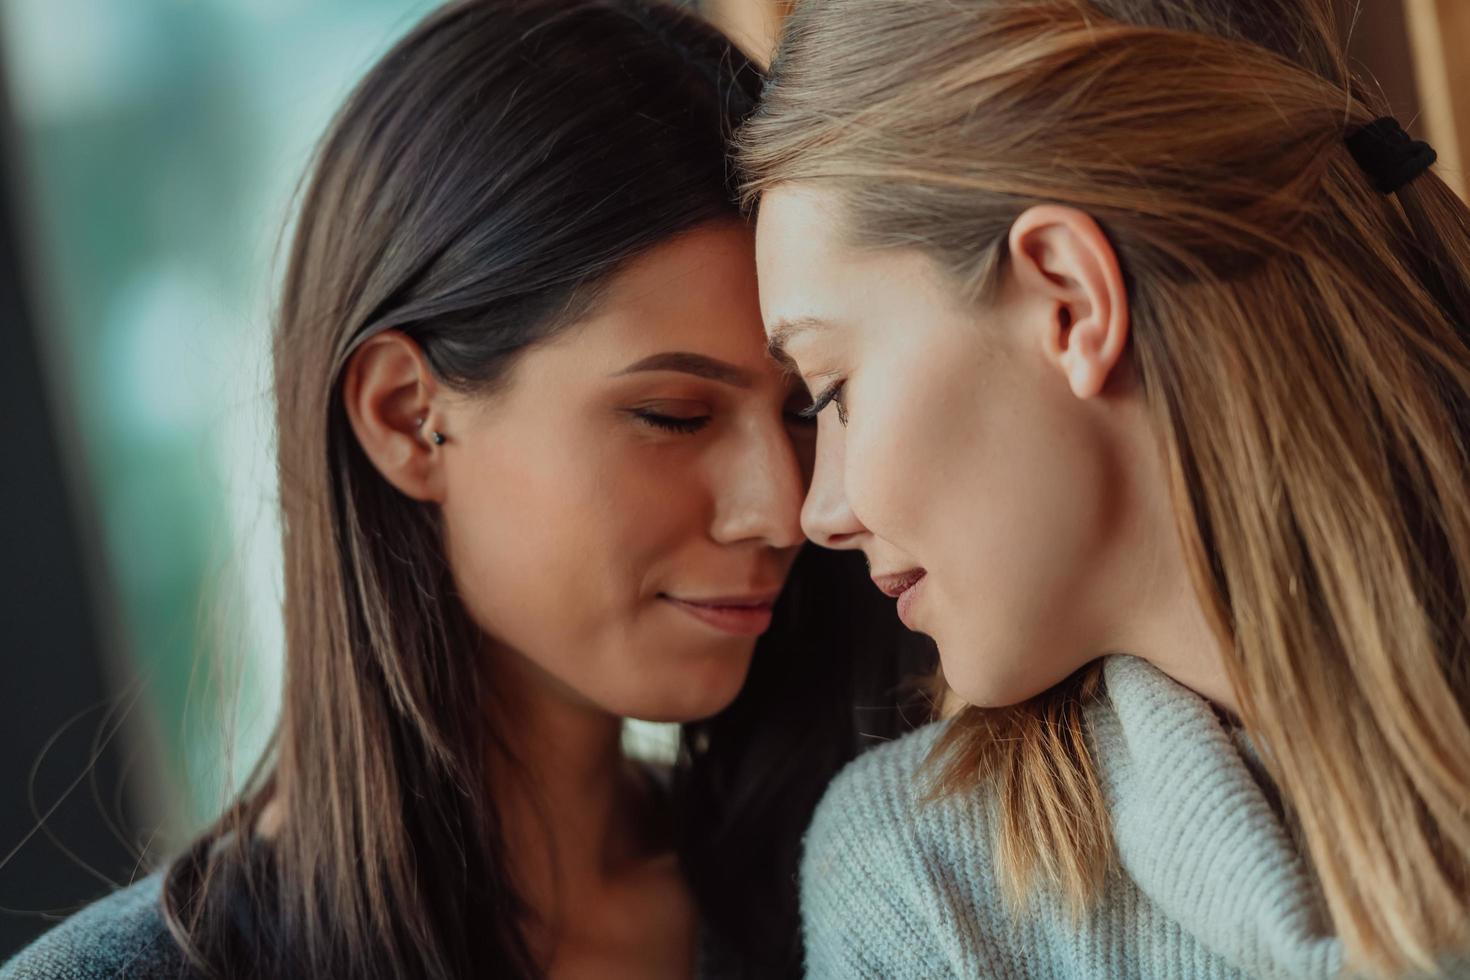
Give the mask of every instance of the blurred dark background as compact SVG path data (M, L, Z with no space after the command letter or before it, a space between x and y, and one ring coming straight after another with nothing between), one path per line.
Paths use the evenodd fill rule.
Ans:
M0 8L0 413L4 457L0 499L0 961L83 903L149 870L214 813L259 752L274 715L280 671L279 599L266 355L272 289L293 192L314 141L358 74L432 3L426 0L8 0ZM1464 191L1464 163L1470 153L1470 4L1463 0L1369 0L1341 6L1354 27L1354 54L1412 129L1437 143L1444 173ZM780 0L706 0L705 10L752 52L765 56L787 6ZM668 733L632 732L655 747Z

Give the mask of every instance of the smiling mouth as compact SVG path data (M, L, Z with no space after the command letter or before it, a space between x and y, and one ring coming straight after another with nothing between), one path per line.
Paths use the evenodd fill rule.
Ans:
M914 568L901 573L886 575L875 575L872 579L877 587L885 594L894 598L898 598L921 581L928 574L924 568Z
M886 594L897 599L897 613L901 621L911 630L918 630L914 616L914 607L923 590L922 586L927 577L927 571L922 568L915 568L898 574L873 576L874 583Z
M780 593L780 589L770 589L745 594L710 597L677 596L667 593L660 593L660 597L701 606L740 608L773 607Z
M658 596L700 623L729 634L744 636L759 636L770 627L778 592L765 592L757 594L693 599L664 594Z

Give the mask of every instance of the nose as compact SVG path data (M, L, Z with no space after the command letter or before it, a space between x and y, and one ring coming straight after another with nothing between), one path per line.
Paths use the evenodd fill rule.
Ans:
M775 422L753 426L736 451L727 455L714 483L718 488L712 536L723 545L756 540L770 548L789 549L804 543L801 522L803 477L798 454L779 416Z
M823 413L820 420L812 479L801 513L801 523L806 536L822 547L838 550L851 550L859 547L866 529L854 513L848 501L845 484L845 439L843 429L831 420L836 413Z

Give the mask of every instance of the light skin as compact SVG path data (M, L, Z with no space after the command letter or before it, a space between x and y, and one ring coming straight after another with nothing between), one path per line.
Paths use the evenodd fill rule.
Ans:
M805 531L818 545L865 552L876 583L895 594L907 625L936 639L948 683L965 702L983 706L1010 706L1040 693L1101 656L1123 652L1141 657L1229 712L1237 710L1219 644L1193 591L1170 502L1164 454L1127 353L1130 321L1126 289L1115 253L1095 221L1078 209L1034 206L1013 223L999 289L984 301L972 301L935 261L918 249L866 250L850 244L845 205L835 189L811 182L776 187L762 197L756 239L762 310L773 352L793 365L820 405L824 394L836 395L820 415L815 477L801 517Z
M436 380L416 343L398 332L372 339L355 355L344 378L344 398L353 429L372 463L399 491L439 507L451 569L465 606L484 631L497 721L532 786L506 775L492 790L502 811L513 874L534 915L525 932L553 978L685 978L693 975L697 933L696 909L671 852L659 797L646 771L622 758L620 739L623 718L683 722L708 717L730 704L744 682L756 641L804 539L798 517L812 450L812 428L793 417L806 399L767 355L755 287L752 232L734 221L708 224L631 261L610 281L589 316L521 356L505 385L490 394L457 393Z

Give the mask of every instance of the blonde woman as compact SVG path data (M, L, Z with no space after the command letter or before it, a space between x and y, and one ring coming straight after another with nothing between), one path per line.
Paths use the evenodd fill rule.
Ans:
M759 202L758 261L769 341L811 388L821 415L816 476L802 517L807 534L831 548L862 550L908 625L937 639L947 681L967 706L956 716L862 757L830 789L808 835L801 882L808 974L817 977L1290 977L1464 975L1470 915L1470 502L1470 214L1433 171L1433 150L1409 138L1346 67L1326 2L1169 0L805 0L788 26L762 109L742 134L748 195Z

